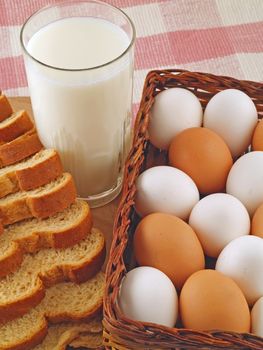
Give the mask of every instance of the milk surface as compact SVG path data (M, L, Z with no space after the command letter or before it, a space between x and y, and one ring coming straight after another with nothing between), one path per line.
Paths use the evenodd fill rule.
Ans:
M116 184L116 180L120 174L124 159L129 143L130 133L132 82L132 53L127 54L110 64L106 64L122 54L128 46L130 41L127 35L121 28L107 21L90 17L74 17L56 21L44 27L34 34L29 41L27 47L28 52L36 59L45 64L59 69L50 68L36 62L27 56L25 61L30 92L34 115L37 127L41 140L46 147L55 148L60 152L65 169L73 174L76 183L79 196L85 198L111 189ZM105 66L95 69L87 69L105 64Z

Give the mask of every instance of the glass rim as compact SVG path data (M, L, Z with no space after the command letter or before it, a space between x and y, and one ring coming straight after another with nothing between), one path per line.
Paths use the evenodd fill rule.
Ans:
M73 72L90 71L105 67L117 61L126 55L130 50L134 44L136 36L136 30L133 22L129 16L121 9L115 6L99 0L89 0L91 1L83 0L78 0L79 3L94 3L100 4L118 11L124 16L130 25L132 30L132 36L129 44L127 48L119 55L113 59L109 61L99 65L87 68L63 68L50 65L43 62L39 60L29 53L25 45L24 46L23 36L25 28L32 18L36 16L40 13L47 9L57 6L68 5L72 4L73 5L77 5L76 1L69 0L71 1L63 1L57 4L51 4L43 7L32 13L26 20L22 26L20 32L20 42L22 49L25 54L36 62L41 65L55 70Z

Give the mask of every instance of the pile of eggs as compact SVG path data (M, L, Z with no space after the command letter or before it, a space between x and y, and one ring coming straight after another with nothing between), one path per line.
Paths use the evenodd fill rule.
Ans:
M198 98L191 92L182 88L171 88L158 93L150 113L149 130L149 139L154 146L162 150L167 150L169 164L150 168L141 173L136 182L136 190L135 209L141 218L134 235L133 244L135 259L139 266L127 273L122 282L118 300L122 312L131 319L173 327L178 325L195 330L219 330L239 332L251 332L263 337L263 121L259 122L256 108L251 98L242 91L234 89L227 89L216 94L209 101L204 111Z

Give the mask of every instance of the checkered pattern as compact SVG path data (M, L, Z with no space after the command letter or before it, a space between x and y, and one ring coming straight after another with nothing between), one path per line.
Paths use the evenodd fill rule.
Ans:
M159 68L180 68L233 76L240 79L263 81L263 0L108 0L107 2L122 8L130 16L134 23L137 32L134 93L134 104L139 103L144 79L149 70ZM8 96L28 95L27 83L24 69L19 40L19 33L21 25L30 14L49 3L59 3L54 0L0 0L0 87Z

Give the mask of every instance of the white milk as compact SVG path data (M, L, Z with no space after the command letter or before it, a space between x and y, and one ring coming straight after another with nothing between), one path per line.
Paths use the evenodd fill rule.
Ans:
M126 33L117 26L104 20L90 17L74 17L56 21L44 27L34 34L28 43L27 50L36 59L48 65L64 69L61 70L43 66L26 56L25 61L33 109L37 127L41 140L45 146L59 149L66 170L72 173L76 182L79 196L83 198L109 190L116 185L116 180L121 178L121 170L129 142L131 107L132 75L132 52L126 55L112 63L98 69L86 70L89 68L107 63L122 54L128 46L130 41ZM66 71L65 69L84 69L83 71Z

